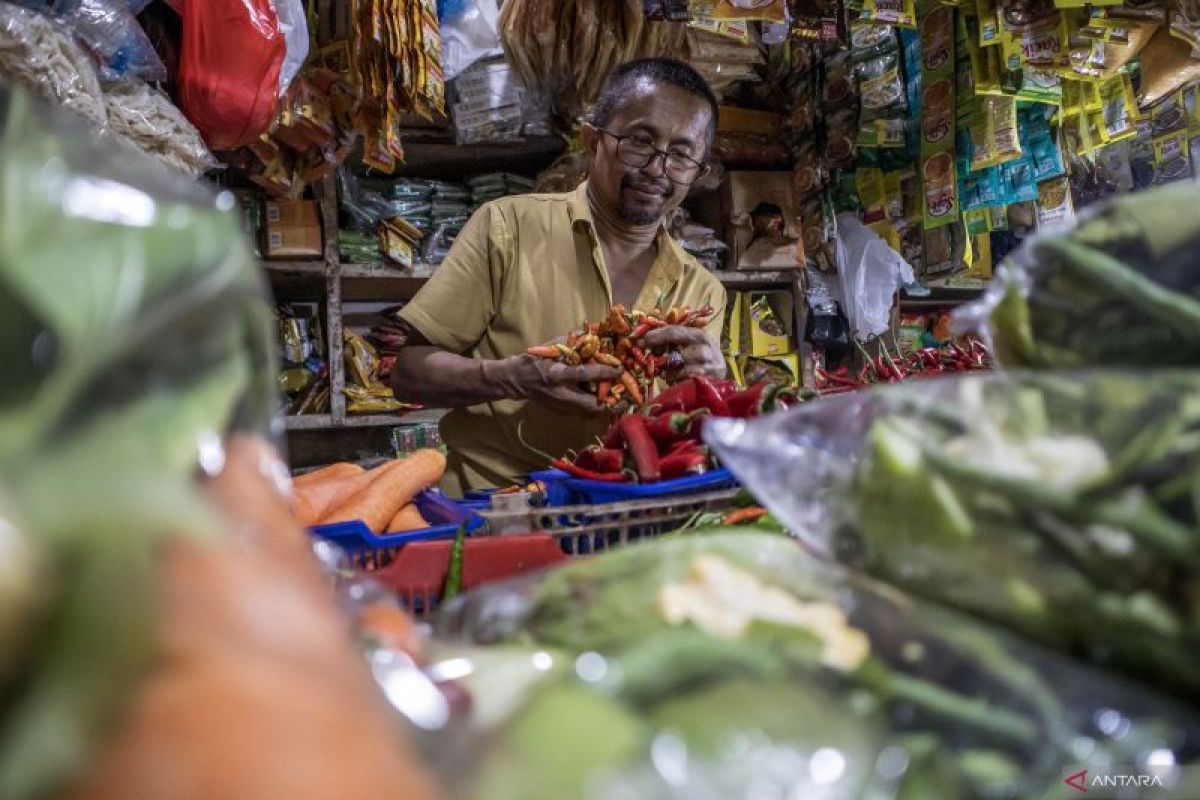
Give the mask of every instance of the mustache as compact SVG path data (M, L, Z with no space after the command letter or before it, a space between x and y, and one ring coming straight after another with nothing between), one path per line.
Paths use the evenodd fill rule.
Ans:
M665 197L671 197L674 193L674 185L668 181L655 182L655 181L637 180L628 175L622 177L621 184L622 188L635 189L648 192L656 192L661 194Z

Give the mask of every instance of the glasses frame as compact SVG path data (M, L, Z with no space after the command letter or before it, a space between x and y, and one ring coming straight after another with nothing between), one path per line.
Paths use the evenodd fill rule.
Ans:
M639 169L643 169L649 166L657 159L661 158L663 162L663 175L674 184L684 186L693 184L707 174L711 168L711 164L690 157L660 149L653 144L645 142L640 136L629 134L619 134L597 126L591 126L602 134L612 137L616 142L616 151L618 159L627 166ZM640 163L634 163L622 157L622 144L628 140L635 140L642 144L650 147L652 152ZM668 159L681 158L695 166L696 174L689 179L681 180L672 176L668 166Z

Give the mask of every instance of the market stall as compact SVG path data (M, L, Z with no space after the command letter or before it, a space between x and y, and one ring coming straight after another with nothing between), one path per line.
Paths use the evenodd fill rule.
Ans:
M1200 221L1196 216L1200 14L1184 0L1084 4L1043 0L570 0L210 0L206 2L0 2L1 153L0 350L10 378L0 386L0 800L61 797L750 798L1192 798L1200 795ZM535 431L516 429L525 473L448 495L442 408L406 402L396 340L380 333L438 274L471 220L507 198L573 191L589 176L583 129L613 67L644 57L676 59L702 75L720 103L711 154L664 225L698 269L725 289L725 303L614 303L520 348L541 369L592 368L611 377L575 383L600 412L594 436L545 453ZM726 374L688 374L678 335L719 329Z

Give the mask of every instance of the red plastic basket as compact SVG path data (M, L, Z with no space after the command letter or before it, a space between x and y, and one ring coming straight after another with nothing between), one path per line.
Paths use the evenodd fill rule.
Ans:
M558 540L545 534L531 534L464 540L462 587L464 591L488 582L500 580L555 564L568 558L561 548ZM436 609L449 569L452 541L413 542L402 548L388 565L372 573L372 577L394 591L414 616L426 618Z

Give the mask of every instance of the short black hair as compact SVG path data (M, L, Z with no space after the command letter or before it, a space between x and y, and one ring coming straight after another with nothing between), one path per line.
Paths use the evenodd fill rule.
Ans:
M613 117L632 96L636 84L646 79L657 84L673 86L706 101L710 109L711 117L708 132L708 145L714 140L718 116L718 100L704 78L692 67L681 61L665 58L645 58L627 62L616 67L609 74L592 109L590 120L596 127L606 127Z

